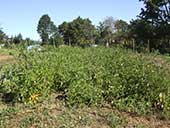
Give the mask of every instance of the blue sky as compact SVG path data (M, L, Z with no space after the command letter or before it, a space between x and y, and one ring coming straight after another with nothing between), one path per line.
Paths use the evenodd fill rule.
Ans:
M0 10L0 27L2 27L4 32L8 35L15 35L21 32L24 38L29 37L38 41L39 37L36 31L38 21L40 17L44 14L49 14L49 15L56 25L60 24L64 21L70 21L79 16L83 17L84 18L89 18L91 19L93 24L96 25L106 17L111 16L116 19L122 19L128 21L132 20L130 19L135 19L138 14L140 13L141 7L143 7L142 3L139 2L139 0L1 0L0 5L1 5Z

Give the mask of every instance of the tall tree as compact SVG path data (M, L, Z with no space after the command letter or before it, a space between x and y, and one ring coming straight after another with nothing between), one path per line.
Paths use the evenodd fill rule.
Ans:
M115 30L114 37L115 43L120 43L118 44L123 43L124 44L128 39L128 28L129 24L125 21L120 19L121 20L116 20L114 24Z
M4 40L5 34L2 30L1 28L0 31L0 42L2 42Z
M170 40L170 0L141 0L139 1L143 1L143 2L145 6L145 8L142 8L142 10L139 16L142 19L153 25L157 30L157 38L159 35L160 39L161 37L165 38L169 38Z
M8 41L8 37L3 31L1 27L0 30L0 43L7 43Z
M96 29L94 25L92 25L92 22L88 19L84 19L80 17L77 18L71 22L67 23L68 22L65 22L59 26L59 32L63 35L64 39L66 42L66 44L77 45L81 46L85 46L95 43L96 33Z
M64 40L62 36L60 35L58 31L51 36L49 41L51 45L55 46L54 47L64 44Z
M113 17L106 17L103 22L100 23L103 24L104 29L108 29L106 30L109 31L113 33L115 32L115 21Z
M16 44L20 44L23 40L22 34L20 32L18 35L13 38L13 43Z
M71 45L71 41L72 43L71 38L71 34L70 30L71 32L70 27L70 23L64 22L62 24L58 26L59 32L63 37L64 39L65 44L67 45Z
M56 27L53 22L52 22L50 17L46 14L44 15L40 18L37 29L37 31L39 34L42 40L43 44L48 42L50 37L55 33L57 28Z
M114 27L117 32L127 32L128 28L128 23L126 21L119 19L121 20L116 20L114 23Z
M140 0L138 1L143 1L143 2L145 6L145 8L142 8L142 11L139 16L143 19L147 20L147 21L152 23L153 24L157 25L164 24L170 24L170 0Z
M141 20L143 20L150 24L154 28L155 32L154 30L155 35L154 38L158 40L153 42L155 42L155 45L159 45L159 49L160 48L162 49L164 46L164 49L168 47L170 47L170 0L138 0L143 2L145 6L142 10L139 16Z
M98 30L100 35L98 40L100 44L101 43L105 45L108 46L111 44L113 38L113 34L115 31L115 19L114 21L113 17L107 17L104 21L100 22L99 23Z
M155 31L155 27L150 24L144 20L138 19L131 21L129 27L129 32L128 30L129 34L128 32L130 38L134 39L135 43L137 47L144 47L148 48L148 51L151 51L151 49L157 49L158 46L156 45L158 45L156 41L155 43L155 35L156 35Z

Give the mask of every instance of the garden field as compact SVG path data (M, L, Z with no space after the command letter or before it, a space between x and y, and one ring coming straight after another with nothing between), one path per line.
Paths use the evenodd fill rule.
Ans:
M24 128L79 128L119 128L123 127L128 128L142 128L153 127L157 128L170 127L170 86L169 71L170 57L167 55L143 54L135 53L129 50L117 47L111 48L97 47L99 48L85 48L62 46L64 47L55 48L47 46L41 51L31 50L33 51L27 51L23 49L9 50L0 51L0 96L1 100L0 105L0 127L9 128L15 128L19 127Z

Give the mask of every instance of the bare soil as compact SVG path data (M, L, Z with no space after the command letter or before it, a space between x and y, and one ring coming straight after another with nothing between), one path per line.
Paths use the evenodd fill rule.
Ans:
M12 64L14 61L15 63L15 59L14 56L10 55L0 55L0 63L1 65Z
M13 56L9 55L0 55L0 62L3 61L5 61L13 58Z

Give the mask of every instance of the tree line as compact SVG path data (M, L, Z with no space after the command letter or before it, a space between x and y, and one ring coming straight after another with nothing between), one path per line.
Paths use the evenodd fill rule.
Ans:
M120 19L116 20L112 17L108 17L104 20L100 22L98 26L93 25L89 18L81 18L80 16L70 22L64 22L57 26L53 22L48 14L43 15L39 20L37 27L37 31L41 38L42 45L48 44L58 46L62 44L74 46L78 46L85 47L93 45L91 44L105 45L103 46L121 45L125 47L140 51L146 51L150 52L156 50L162 53L170 52L170 0L139 0L139 2L143 2L144 6L141 11L137 18L132 20L128 23L125 21ZM19 44L23 40L20 34L11 38L11 43ZM0 38L1 42L5 42L9 39L4 32L0 28ZM30 40L28 37L27 39L28 43Z
M122 20L115 20L111 17L107 17L104 21L99 23L99 27L98 25L97 27L93 25L90 19L84 19L79 16L77 18L70 22L64 22L60 25L57 28L54 24L50 17L46 14L40 18L38 25L37 30L42 40L42 44L50 44L57 45L62 44L74 46L83 46L81 47L89 46L93 44L97 44L110 45L115 42L116 42L116 38L114 37L117 37L124 33L127 32L128 25L129 24Z

